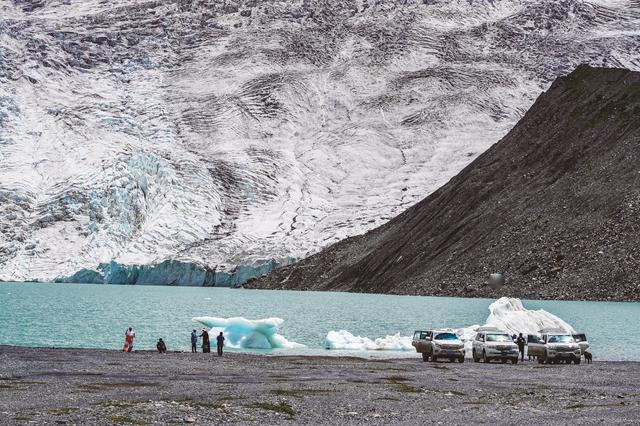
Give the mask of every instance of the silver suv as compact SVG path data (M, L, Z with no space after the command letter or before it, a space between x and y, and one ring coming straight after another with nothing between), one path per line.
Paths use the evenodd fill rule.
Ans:
M559 362L580 364L581 358L581 349L574 339L571 333L568 333L561 329L543 329L539 331L539 335L527 335L528 345L528 355L535 356L539 363L559 363Z
M452 362L456 360L461 363L464 363L465 352L463 343L452 329L432 329L434 330L419 331L415 331L412 343L418 353L421 353L424 361L437 361L438 358L447 358Z
M498 358L503 364L510 360L512 364L517 364L519 354L517 345L513 342L511 337L506 331L493 327L480 327L477 331L477 333L472 345L472 357L474 362L478 362L482 359L486 363Z

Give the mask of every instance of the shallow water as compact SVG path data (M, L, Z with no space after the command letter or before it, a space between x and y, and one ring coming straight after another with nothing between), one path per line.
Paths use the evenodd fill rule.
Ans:
M163 337L170 349L190 349L189 334L193 328L203 328L191 319L200 316L260 318L277 317L285 320L279 332L289 340L306 345L307 349L264 351L269 352L337 354L346 352L323 350L323 340L330 330L347 330L354 334L374 338L399 333L404 336L412 335L414 330L431 326L457 328L485 322L492 299L476 299L319 292L271 291L217 288L30 283L0 283L0 345L103 348L118 348L122 346L124 329L133 326L138 334L137 349L154 348L157 337ZM527 309L542 308L564 319L578 331L587 333L595 358L613 360L640 360L640 354L631 343L640 341L639 321L640 303L551 301L523 301ZM400 352L385 352L384 356L403 356ZM410 352L403 355L416 356Z

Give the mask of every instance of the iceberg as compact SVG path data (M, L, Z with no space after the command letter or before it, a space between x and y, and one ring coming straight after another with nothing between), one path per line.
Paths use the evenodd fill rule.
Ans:
M569 324L560 318L542 309L534 310L529 310L524 307L520 299L503 297L489 305L490 314L485 325L490 326L498 327L507 331L513 334L521 333L525 334L534 334L543 328L559 328L569 333L573 333L576 331Z
M345 330L333 331L328 332L327 336L325 337L324 344L325 349L341 350L370 351L406 351L414 349L411 344L413 338L406 336L402 336L398 333L394 335L388 335L384 337L377 338L374 340L366 337L356 336Z
M225 343L228 347L236 349L277 349L282 348L286 349L303 348L305 345L290 341L283 336L277 333L279 326L285 321L280 318L272 318L252 320L241 317L224 318L214 317L196 317L192 320L199 323L209 328L212 334L211 339L214 340L215 336L222 331L226 338Z

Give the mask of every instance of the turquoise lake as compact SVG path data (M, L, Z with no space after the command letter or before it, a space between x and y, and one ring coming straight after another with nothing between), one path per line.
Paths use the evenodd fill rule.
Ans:
M133 326L137 333L137 349L153 349L158 336L164 338L170 350L190 350L189 336L191 329L203 327L192 321L193 317L206 316L256 319L278 317L285 320L278 332L290 341L306 345L304 349L251 350L264 353L302 353L335 355L353 352L323 349L323 341L330 330L347 330L352 334L373 338L397 334L411 336L414 330L430 326L458 328L485 322L492 299L475 299L321 292L271 291L217 288L31 283L0 283L0 345L47 347L121 348L125 327ZM525 301L526 309L545 309L571 324L576 330L587 334L595 359L640 361L636 345L640 340L640 303L552 301ZM399 352L385 351L384 356L417 356L410 351Z

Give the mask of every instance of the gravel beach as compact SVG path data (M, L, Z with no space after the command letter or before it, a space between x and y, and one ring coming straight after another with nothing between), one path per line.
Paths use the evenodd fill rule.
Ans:
M270 356L230 353L219 359L215 354L168 353L163 355L152 352L121 353L117 351L78 349L44 349L0 347L0 424L132 424L136 425L178 423L213 424L418 424L520 423L556 424L581 423L636 424L640 415L640 362L599 362L577 365L541 365L526 361L517 365L463 363L424 363L420 358L373 360L345 357Z

